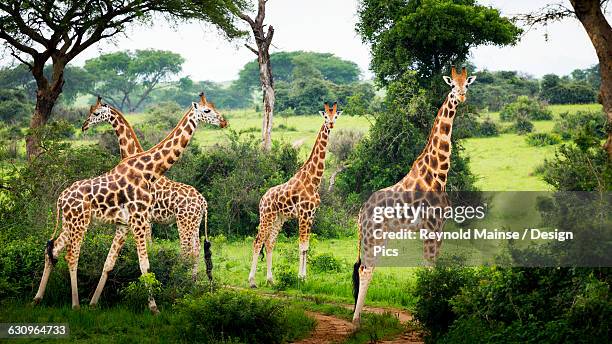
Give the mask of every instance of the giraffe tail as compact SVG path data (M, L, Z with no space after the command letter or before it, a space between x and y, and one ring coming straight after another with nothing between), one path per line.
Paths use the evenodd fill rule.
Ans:
M208 209L204 208L204 226L205 230L204 253L204 257L206 268L206 273L208 277L208 278L211 282L213 279L212 270L213 268L211 246L211 242L209 241L207 223L208 225L207 216L207 210Z
M54 244L55 238L59 224L60 210L60 200L59 197L56 203L56 217L53 234L52 234L51 238L47 241L46 248L46 253L48 256L50 261L54 266L57 262L57 259L53 256Z
M361 266L361 252L362 236L361 225L359 225L358 236L358 257L356 262L353 267L352 282L354 302L354 307L356 308L357 301L359 292L360 282L359 270ZM358 222L361 223L361 213L360 211Z

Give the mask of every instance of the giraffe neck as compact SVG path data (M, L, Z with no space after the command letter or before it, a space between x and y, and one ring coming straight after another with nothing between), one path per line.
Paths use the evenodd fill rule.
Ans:
M301 170L305 171L311 182L317 187L319 186L321 181L323 172L325 168L326 149L327 147L330 129L326 124L323 124L318 134L309 158L302 167Z
M456 96L451 91L448 95L438 112L432 128L429 135L427 143L421 154L415 161L412 166L410 173L406 176L405 181L412 180L415 176L423 181L425 186L429 185L431 191L445 190L445 186L447 181L448 172L450 168L451 144L451 139L453 123L458 103Z
M192 107L182 118L177 125L166 138L150 149L143 153L138 154L123 161L129 166L133 167L137 170L142 170L143 174L148 181L154 182L162 176L180 157L193 135L199 122L192 117L193 109Z
M140 153L144 151L133 129L121 112L111 107L111 118L110 123L115 131L119 143L121 158L124 159L133 155Z

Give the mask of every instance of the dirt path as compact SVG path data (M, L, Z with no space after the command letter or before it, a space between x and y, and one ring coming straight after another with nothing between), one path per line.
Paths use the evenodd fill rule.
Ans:
M317 312L309 311L305 311L309 316L317 320L317 324L315 329L309 338L307 338L293 343L298 344L324 344L341 343L351 334L354 329L352 323L343 319ZM380 344L423 344L423 334L419 331L408 328L405 332L390 340L378 342ZM391 307L378 307L364 306L363 311L367 313L383 314L387 312L392 314L399 319L403 324L413 320L413 316L404 310ZM260 291L259 294L274 298L299 298L308 300L308 297L291 296L287 295ZM332 302L328 302L330 304L352 310L354 305ZM238 287L229 287L233 289L245 289Z
M342 319L316 312L306 311L307 315L317 320L317 324L315 330L312 332L310 337L293 343L297 344L316 344L339 343L343 341L353 330L353 327L351 323Z

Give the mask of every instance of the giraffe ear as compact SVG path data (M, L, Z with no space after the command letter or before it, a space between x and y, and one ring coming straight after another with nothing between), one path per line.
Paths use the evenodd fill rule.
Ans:
M444 81L450 86L452 86L452 80L451 78L447 76L443 76Z
M477 76L471 76L469 77L468 77L466 81L466 85L470 85L471 84L475 81L476 77Z

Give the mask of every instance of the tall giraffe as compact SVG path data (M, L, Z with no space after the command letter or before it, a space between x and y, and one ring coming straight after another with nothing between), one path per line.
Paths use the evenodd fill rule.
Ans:
M191 257L194 261L192 276L195 280L198 270L200 249L199 228L204 217L205 241L206 272L210 280L212 280L212 262L210 258L210 244L207 233L207 203L203 196L192 186L173 181L162 175L153 185L154 203L150 213L152 223L161 223L165 224L176 223L179 234L182 255ZM97 124L107 122L111 124L118 139L122 159L126 158L144 151L132 127L120 111L106 104L102 104L100 96L95 104L91 106L89 115L83 124L82 129L84 131ZM122 245L111 246L98 287L91 300L91 305L97 304L108 274L113 268ZM124 243L124 240L116 240L120 243Z
M264 243L266 248L267 268L267 279L269 283L273 283L272 266L272 252L279 232L287 219L294 218L299 219L299 277L303 279L306 275L306 256L309 246L309 236L315 213L320 203L319 188L325 167L326 149L330 132L342 111L337 111L337 105L335 101L331 109L326 101L324 105L325 111L319 111L325 120L318 134L309 158L290 180L283 184L272 187L264 194L260 201L259 208L260 223L258 233L253 244L252 266L249 276L249 283L252 288L256 288L255 277L259 254Z
M451 69L451 77L443 76L444 81L451 86L451 90L438 112L425 147L422 152L413 163L411 169L404 178L394 185L378 191L389 194L411 192L416 192L420 193L445 191L448 173L450 166L452 125L458 104L465 101L467 88L477 78L473 76L467 77L467 72L465 66L459 75L453 65ZM368 220L363 206L359 215L359 255L354 267L353 278L353 284L355 303L353 322L357 326L360 322L360 314L362 310L370 281L371 281L376 260L373 251L373 226L366 224ZM429 258L435 258L435 253L440 243L439 241L424 242L424 257ZM438 219L431 228L441 228L444 222ZM362 240L368 244L363 245Z
M128 231L132 232L135 238L141 273L146 274L150 268L146 246L146 236L150 228L150 210L154 203L154 194L152 186L180 157L190 140L199 122L209 123L224 128L228 123L207 100L202 93L200 103L194 102L170 134L162 141L147 151L137 154L123 160L110 171L100 176L75 182L61 193L57 202L56 222L54 232L45 249L45 267L38 291L34 299L34 304L42 300L51 270L62 250L67 247L66 259L68 263L71 282L73 309L79 309L79 302L77 282L77 270L81 244L86 231L92 219L118 224L112 246L116 248L121 246ZM149 308L154 314L158 312L154 297L149 292ZM58 237L54 239L59 222L60 212L62 213L62 230Z

